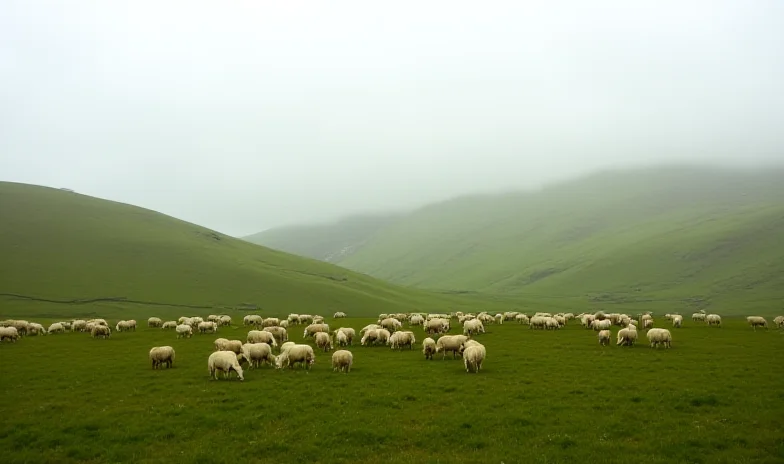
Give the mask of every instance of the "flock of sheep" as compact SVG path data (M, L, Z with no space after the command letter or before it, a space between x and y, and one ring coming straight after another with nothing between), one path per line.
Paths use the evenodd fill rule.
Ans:
M646 312L634 318L625 314L598 312L594 314L537 313L530 317L520 312L511 311L493 316L485 312L477 313L426 314L419 313L380 314L377 323L367 325L359 331L361 346L386 345L394 350L413 349L416 343L414 332L404 329L404 324L422 328L427 336L421 343L424 359L433 359L435 354L442 353L442 360L451 351L453 359L461 355L466 372L479 373L486 356L486 347L472 338L485 332L485 324L516 322L535 330L557 330L575 318L586 328L594 330L601 345L610 345L612 325L621 327L617 334L616 345L633 346L638 339L637 328L642 327L651 347L671 348L672 334L668 329L654 327L653 314ZM221 372L227 379L233 371L240 380L244 380L243 364L252 369L268 364L278 369L299 366L309 369L315 362L315 347L288 341L288 330L295 325L304 325L303 338L312 340L316 349L326 353L339 346L332 356L332 371L349 373L353 364L353 353L345 348L352 345L357 335L353 328L341 327L332 332L322 316L291 314L285 319L248 315L243 318L243 326L251 327L245 341L219 338L214 341L214 351L208 358L209 377L218 379ZM52 323L48 329L37 323L20 320L0 321L0 341L16 342L19 337L63 333L68 331L89 333L94 338L110 339L112 331L106 320L102 319L75 320ZM220 327L231 326L232 318L227 315L209 315L206 320L197 316L184 316L175 321L164 321L156 317L149 317L147 327L174 330L177 338L190 338L196 330L201 334L216 334ZM175 350L169 345L150 349L149 358L153 369L174 366ZM721 327L721 316L701 311L692 315L692 321ZM115 326L115 332L136 332L136 320L121 320ZM760 327L768 329L768 323L762 316L748 316L747 321L754 330ZM671 322L673 328L682 328L683 315L667 313L664 318ZM462 326L462 334L449 335L453 318ZM777 328L784 328L784 315L773 319ZM335 312L333 319L346 318L345 312Z

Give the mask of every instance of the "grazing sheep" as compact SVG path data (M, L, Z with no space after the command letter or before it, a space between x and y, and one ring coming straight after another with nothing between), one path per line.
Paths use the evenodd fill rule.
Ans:
M426 334L443 334L449 331L450 327L449 320L444 318L432 318L425 322L424 328Z
M774 324L779 328L784 328L784 316L776 316L778 317L774 318Z
M444 359L447 351L451 351L453 354L453 360L459 352L460 346L468 340L468 337L464 335L444 335L437 340L436 345L436 352L443 352L442 359Z
M757 316L748 316L746 319L750 326L756 331L756 327L764 327L767 331L768 327L767 320L763 317Z
M288 341L288 334L286 329L280 326L275 326L271 327L267 327L263 328L264 333L265 332L271 333L276 340L281 343ZM280 323L285 322L284 320Z
M365 346L369 344L386 344L390 337L390 332L387 330L382 328L380 329L372 329L367 331L361 340L361 345Z
M412 315L409 320L409 322L410 326L421 326L424 324L425 320L421 315L415 314L417 315Z
M48 329L48 333L50 334L63 333L65 332L65 328L61 322L57 322L52 324L51 324Z
M156 369L165 364L167 368L171 368L175 359L175 353L174 349L170 346L163 346L161 347L154 347L150 350L149 355L150 360L152 364L152 368Z
M87 321L83 320L76 320L72 322L72 330L75 331L84 332L86 331Z
M617 334L617 344L615 345L633 346L636 341L638 337L637 329L635 325L630 323L626 328L620 330Z
M208 357L208 367L210 378L214 377L218 381L218 373L219 371L224 373L224 378L228 379L231 371L235 371L240 381L244 380L243 374L243 370L239 363L238 358L236 353L232 351L215 351Z
M721 326L721 318L719 315L715 314L710 314L705 317L705 321L707 322L709 326L711 326L715 325L719 327Z
M40 324L38 323L30 323L28 327L28 334L31 335L35 336L42 335L46 335L47 333L46 329Z
M276 368L280 369L291 366L293 368L295 364L302 364L308 371L315 362L315 356L313 348L308 345L300 344L294 344L281 352L276 361Z
M275 365L276 358L272 353L272 349L268 343L247 343L242 345L241 350L241 357L248 361L250 368L259 367L265 363L269 364L271 366Z
M338 330L335 334L336 341L339 347L340 346L345 346L349 345L348 338L345 332Z
M266 343L273 347L277 347L277 343L273 334L269 332L261 330L253 330L249 331L246 339L247 343Z
M214 321L216 322L221 326L230 326L232 321L231 317L227 315L221 315L218 321Z
M605 346L609 345L610 341L611 333L611 331L606 329L598 332L598 335L597 335L600 345Z
M91 335L94 338L99 338L108 339L111 335L111 331L109 327L102 325L96 325L92 328Z
M163 322L160 318L156 317L150 317L148 320L148 327L161 327L163 323Z
M15 343L19 337L18 331L15 327L9 326L0 328L0 342L3 341L8 340Z
M309 325L305 329L303 333L303 338L307 338L312 337L317 333L322 332L330 332L328 324L318 323L314 323Z
M434 355L437 350L437 345L435 340L429 337L428 337L423 340L422 345L423 349L422 351L426 359L432 360Z
M191 338L193 331L192 327L190 325L182 324L181 325L177 325L175 330L177 335L177 338Z
M672 337L670 331L666 329L658 328L653 328L647 331L646 336L648 339L652 348L657 347L661 344L666 348L670 348L671 346Z
M653 319L649 318L647 319L643 319L642 324L643 322L643 329L646 329L653 328L654 323Z
M331 338L329 333L319 332L314 335L315 341L316 346L326 352L330 351L333 347Z
M486 333L482 321L479 319L474 319L472 320L468 320L463 323L463 335L474 335L480 333Z
M280 318L271 317L263 320L261 325L263 326L261 327L270 327L279 326L280 322Z
M387 342L391 347L391 349L401 349L405 346L409 346L411 350L416 341L414 333L410 331L399 331L392 334Z
M683 317L680 315L673 315L671 319L674 328L681 328L683 320Z
M477 343L477 345L472 345L465 347L462 353L465 367L468 373L472 372L477 373L481 370L483 362L486 356L486 352L485 347Z
M246 315L243 319L243 326L253 325L256 326L261 326L263 321L262 317L259 315Z
M341 328L337 329L336 334L340 332L342 332L345 336L347 340L349 345L353 345L353 338L355 338L356 334L355 330L353 328L347 327L339 327Z
M705 322L706 320L706 314L702 312L697 312L699 313L693 313L692 316L692 320L696 322Z
M231 351L238 355L241 354L241 350L243 343L239 340L230 340L223 338L219 338L214 341L214 344L216 351Z
M346 373L350 372L353 362L353 355L350 351L346 350L338 350L333 353L332 358L332 365L333 371L342 372Z
M176 329L177 325L178 325L176 321L167 321L163 323L161 328L164 329Z
M335 312L333 316L333 319L342 318L346 318L347 316L345 312L339 311L337 312Z
M394 318L386 318L378 322L381 327L390 331L390 333L394 332L402 327L402 323L398 320Z
M116 325L116 330L117 332L130 331L134 328L135 324L132 325L130 321L126 321L122 320L124 321L119 321Z
M361 329L359 333L364 335L367 331L375 329L379 329L383 328L379 325L377 324L370 324Z
M213 321L205 321L198 324L197 328L200 334L212 334L218 332L218 324Z

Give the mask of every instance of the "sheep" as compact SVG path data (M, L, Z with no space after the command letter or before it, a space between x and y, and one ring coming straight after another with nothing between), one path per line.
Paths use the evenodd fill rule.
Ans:
M681 328L683 320L683 317L680 315L673 315L671 319L674 328Z
M221 315L218 321L214 321L216 322L221 326L230 326L232 321L231 317L227 315Z
M48 333L53 334L60 333L64 333L65 329L62 323L61 322L58 322L51 324L48 329Z
M333 319L342 318L346 318L347 316L345 312L339 311L337 312L335 312L333 316Z
M262 317L259 315L246 315L243 319L243 326L253 325L256 326L261 326L263 321Z
M178 325L176 321L167 321L162 324L161 328L165 330L166 329L176 329L177 325Z
M277 342L273 334L266 331L252 330L248 332L246 339L246 343L266 343L273 347L277 347Z
M416 341L414 333L410 331L399 331L392 334L387 342L390 345L391 349L403 349L401 348L408 345L411 350Z
M514 316L514 320L515 320L520 324L530 324L530 320L528 316L524 314L518 314Z
M163 322L160 318L156 317L150 317L148 320L148 327L152 328L155 327L161 327Z
M540 316L535 316L529 319L529 329L545 329L547 326L547 318Z
M87 322L88 321L82 320L76 320L72 322L72 330L75 331L83 332L86 330Z
M365 333L361 340L361 344L364 346L370 343L377 344L386 344L390 337L390 333L388 330L381 328L383 329L372 329Z
M154 347L150 350L149 355L150 360L152 364L153 369L159 368L163 365L166 365L167 368L171 368L175 359L175 353L174 349L170 346L164 346L160 347Z
M478 373L486 356L486 352L485 348L477 343L477 345L472 345L465 348L462 353L465 367L467 373L473 372Z
M293 313L288 315L287 320L289 324L295 325L299 324L299 315L297 314L293 314Z
M706 315L703 313L699 312L697 313L693 313L692 316L692 320L696 322L705 322L706 320Z
M111 331L109 327L102 325L96 325L92 328L91 335L94 338L99 338L108 339L111 335Z
M423 326L425 319L420 315L417 314L410 317L409 321L409 325L412 326Z
M279 349L281 353L287 350L291 347L295 345L295 343L290 341L282 344L279 348Z
M333 347L331 338L329 333L322 332L318 332L314 335L316 346L326 352L330 351Z
M278 326L274 326L272 327L267 327L263 328L263 331L272 334L275 339L279 342L283 342L288 341L288 334L286 329L282 327ZM285 322L284 320L280 322Z
M469 320L464 322L463 327L463 335L474 335L478 333L485 333L484 327L482 321L478 319Z
M609 345L611 335L611 331L606 329L598 332L598 335L597 335L600 345L604 346Z
M131 329L131 325L130 321L129 321L121 320L123 321L119 321L116 325L116 330L117 332L130 331Z
M272 349L270 345L266 343L247 343L242 345L241 350L241 357L248 361L250 368L259 367L265 363L274 366L277 358L272 353Z
M654 324L654 323L653 319L649 318L647 319L643 319L643 329L646 329L653 328Z
M329 325L321 323L317 324L314 323L307 326L304 331L303 338L308 338L314 336L315 333L322 332L329 332Z
M756 327L764 327L767 331L768 327L767 320L763 317L757 316L748 316L746 319L750 326L756 331Z
M721 316L720 316L716 314L710 314L705 317L705 320L708 324L710 326L717 325L715 326L721 327Z
M449 331L450 327L449 321L447 319L439 318L432 318L426 322L424 327L427 334L441 334L445 333Z
M335 338L338 345L339 346L347 346L348 344L348 338L345 332L339 330L335 332Z
M671 347L672 336L669 330L660 328L653 328L647 331L646 336L648 339L652 348L657 347L662 344L667 348Z
M345 335L346 338L349 346L353 344L353 339L356 335L356 333L354 329L349 327L341 327L335 331L336 335L341 332Z
M281 320L279 326L286 329L289 327L289 321L285 320Z
M591 327L596 331L606 330L610 328L612 324L612 322L608 319L596 319L591 323Z
M278 356L276 362L276 368L280 369L291 366L292 367L296 364L303 364L306 369L309 370L315 362L315 356L313 348L308 345L300 344L296 344L289 347Z
M191 338L191 337L193 333L192 327L189 325L181 324L176 326L175 330L177 335L177 338Z
M353 362L353 355L350 351L346 350L338 350L333 353L332 358L332 364L333 372L342 372L346 373L350 372Z
M320 324L324 323L324 317L322 316L314 315L312 319L312 323L315 324Z
M237 354L241 354L241 348L243 344L240 340L230 340L223 338L219 338L214 341L215 351L231 351Z
M280 322L280 318L271 317L269 318L263 319L262 323L262 327L269 327L278 326Z
M379 329L383 328L379 325L377 324L370 324L361 329L359 333L364 335L367 331L375 329Z
M616 345L633 346L636 341L638 337L636 326L634 324L630 323L627 327L620 330L617 334L617 341Z
M30 323L28 327L28 333L31 335L46 335L47 333L46 329L40 324L38 323Z
M15 343L19 337L18 331L16 327L8 326L10 327L4 327L0 328L0 341L8 340Z
M398 320L394 318L386 318L378 322L381 327L390 331L390 333L400 329L402 327L402 323Z
M243 370L239 363L238 358L236 353L232 351L215 351L208 357L208 368L210 377L218 381L218 373L219 371L224 373L224 378L228 379L231 371L235 371L240 381L244 381Z
M432 360L435 353L436 353L437 347L436 341L432 338L428 337L423 340L422 345L422 351L424 355L426 360Z
M444 335L437 340L436 345L436 352L443 352L442 360L444 359L447 351L452 351L453 355L453 359L455 358L461 345L469 338L464 335Z
M784 316L776 316L778 317L774 318L774 324L779 328L784 328Z

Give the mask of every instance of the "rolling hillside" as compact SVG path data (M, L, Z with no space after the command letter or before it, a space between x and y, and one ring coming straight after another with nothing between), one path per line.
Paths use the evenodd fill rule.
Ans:
M692 307L715 307L742 313L753 308L779 310L784 303L784 180L784 170L745 172L687 167L663 168L605 172L531 192L464 197L423 208L398 219L361 240L363 244L337 262L343 266L403 285L442 290L524 296L538 300L588 301L597 304L685 305Z
M153 211L52 188L3 182L0 188L0 315L17 315L32 307L52 312L86 311L83 305L49 303L22 299L11 294L35 297L42 300L68 300L119 297L134 301L171 305L190 305L202 307L233 307L246 303L260 307L262 313L315 312L324 314L340 308L353 315L374 315L386 311L473 306L477 301L399 287L322 262L303 258L248 243ZM114 308L124 303L102 301L92 304L90 310Z

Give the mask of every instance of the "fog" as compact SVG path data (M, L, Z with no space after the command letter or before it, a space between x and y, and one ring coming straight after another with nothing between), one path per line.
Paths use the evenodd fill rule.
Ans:
M279 225L326 220L354 212L409 208L460 194L530 187L608 167L681 162L748 166L784 160L784 95L784 1L550 1L546 2L372 1L82 1L3 0L0 13L0 179L70 188L82 193L143 206L237 236Z

